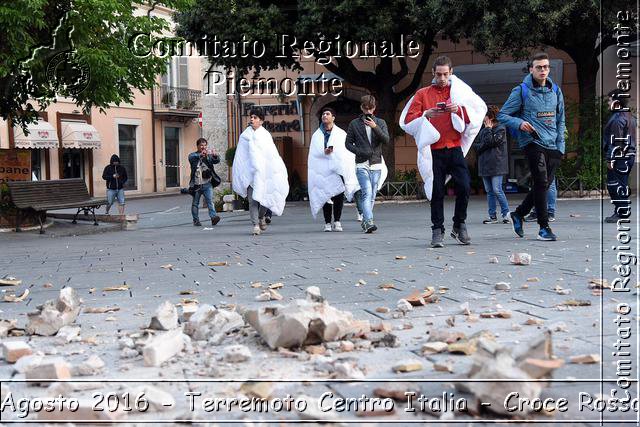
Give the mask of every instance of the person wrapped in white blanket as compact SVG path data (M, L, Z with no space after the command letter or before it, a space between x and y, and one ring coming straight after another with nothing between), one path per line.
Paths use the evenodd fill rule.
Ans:
M355 155L345 148L346 132L334 124L336 113L332 108L328 107L321 110L321 123L318 129L312 135L308 159L308 185L311 212L314 218L322 207L325 222L324 231L329 232L334 231L342 233L343 229L340 221L345 197L350 202L353 198L354 194L360 187L356 176L355 161Z
M432 71L434 78L432 85L419 90L406 105L401 115L399 124L403 130L415 138L418 149L418 167L423 178L426 196L431 202L432 239L431 246L438 248L444 246L444 208L445 186L448 176L452 176L455 184L456 199L451 236L461 244L468 245L471 241L465 224L470 188L470 174L464 158L480 129L487 110L486 104L468 85L454 75L451 60L444 55L435 59Z
M262 125L264 121L264 113L259 109L255 108L250 110L250 125L240 136L234 157L232 178L234 191L241 196L249 199L250 216L252 223L252 233L257 236L267 229L265 215L268 209L279 217L283 212L289 189L288 176L286 167L278 152L271 135Z

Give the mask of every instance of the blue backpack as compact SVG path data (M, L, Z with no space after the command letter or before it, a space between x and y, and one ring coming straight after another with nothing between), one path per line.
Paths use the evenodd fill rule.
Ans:
M527 99L529 92L528 86L524 82L520 83L521 93L521 106L519 116L522 117L523 112L525 104L525 100ZM520 131L521 130L517 129L509 128L509 132L513 138L517 138ZM558 96L559 92L559 88L556 83L552 83L552 91ZM558 103L557 105L559 105L559 101Z

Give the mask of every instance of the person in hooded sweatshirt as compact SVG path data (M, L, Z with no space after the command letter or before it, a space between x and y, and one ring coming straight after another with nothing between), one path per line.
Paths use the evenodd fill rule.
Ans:
M109 214L110 209L116 199L118 202L118 211L120 215L124 215L125 205L124 186L128 179L126 170L120 163L119 156L115 154L111 156L110 164L105 167L103 172L102 177L106 182L107 192L107 197L106 214Z

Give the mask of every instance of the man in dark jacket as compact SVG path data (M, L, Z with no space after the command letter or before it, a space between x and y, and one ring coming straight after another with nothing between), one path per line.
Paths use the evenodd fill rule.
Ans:
M614 209L614 214L604 219L608 223L615 223L620 219L628 219L631 213L631 209L629 197L630 191L628 184L628 178L634 164L636 151L636 135L637 123L636 119L631 113L627 105L627 99L621 91L615 90L609 93L609 105L613 113L604 127L602 146L607 166L607 187Z
M214 171L214 164L220 163L220 157L213 151L209 155L207 151L208 142L205 138L200 138L196 141L197 151L189 154L188 159L191 169L190 181L189 185L190 191L193 196L191 211L194 226L201 226L199 219L199 205L201 196L204 196L207 205L212 226L214 226L222 219L216 213L213 201L214 193L213 191L214 185L213 181L217 176Z
M125 205L124 186L128 179L126 170L120 163L120 158L115 154L111 156L110 164L105 167L103 171L102 178L106 181L107 197L106 214L108 215L111 207L116 199L118 200L118 211L120 215L124 215Z
M377 228L373 221L373 208L380 178L384 167L382 156L382 146L390 141L386 121L372 115L376 107L376 99L370 95L366 95L361 98L361 109L363 113L357 118L351 121L348 127L345 145L348 150L356 155L356 173L361 189L361 200L363 212L362 228L367 233L373 233Z

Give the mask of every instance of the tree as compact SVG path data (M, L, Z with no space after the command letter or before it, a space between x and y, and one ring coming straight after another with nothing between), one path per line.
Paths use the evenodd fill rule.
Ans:
M301 43L306 40L315 42L316 47L321 39L334 40L339 36L341 41L368 41L381 44L384 40L397 42L401 35L420 43L421 55L413 76L405 86L399 87L400 83L410 73L406 58L379 58L374 71L360 70L352 60L343 56L332 60L325 68L351 84L367 89L378 98L377 114L386 120L389 125L392 141L396 131L396 110L399 103L406 99L418 89L433 49L437 46L436 36L443 35L455 41L466 24L460 19L467 0L390 0L342 0L330 2L320 2L316 0L261 1L251 0L197 0L193 8L178 15L178 34L193 42L205 38L240 43L245 39L262 41L266 47L266 54L260 58L210 56L212 64L229 68L236 68L245 73L252 69L258 73L264 69L288 68L296 70L302 68L290 48L285 55L278 55L277 35L286 32ZM395 165L394 144L389 144L384 153L385 161L392 171ZM317 60L326 57L318 48L311 51Z
M144 90L153 88L157 75L164 71L166 59L155 56L140 57L129 46L130 37L138 33L158 34L170 27L168 21L160 17L135 15L136 6L131 1L117 0L14 0L0 4L0 26L6 30L0 33L0 117L26 129L27 124L37 120L39 110L43 110L55 100L57 95L72 98L86 113L93 107L98 107L102 111L111 104L129 103L133 101L134 89ZM185 8L192 0L163 0L161 4L173 8ZM159 2L146 2L152 7Z
M475 7L467 9L467 19L477 24L468 28L466 35L472 40L474 47L494 60L503 54L509 53L516 59L522 59L528 56L533 49L549 46L565 51L576 63L580 103L586 108L595 109L597 74L600 67L599 58L600 52L616 43L616 25L619 21L616 12L630 9L628 1L611 0L601 3L595 0L506 0L497 7L488 0L480 0ZM592 114L580 114L579 125L581 131L589 128ZM636 23L631 26L631 34L635 33ZM627 38L623 41L631 41Z

